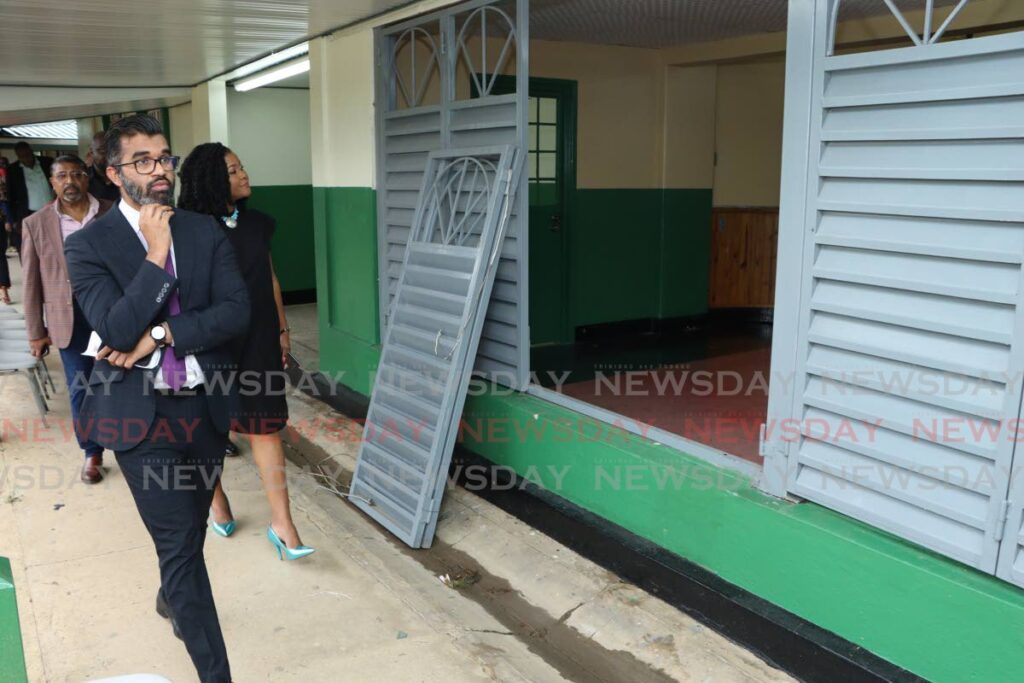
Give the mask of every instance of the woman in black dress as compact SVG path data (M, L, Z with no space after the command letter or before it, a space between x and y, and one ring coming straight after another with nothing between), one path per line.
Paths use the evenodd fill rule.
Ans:
M291 515L285 472L285 459L280 433L287 425L288 411L286 400L287 381L283 372L290 349L289 333L279 284L272 266L270 245L275 226L274 218L244 206L251 193L249 177L237 156L221 143L206 143L196 147L184 161L181 171L181 194L177 205L181 208L213 215L235 249L241 271L248 287L251 304L251 320L248 334L236 340L235 348L239 364L239 410L232 418L232 431L248 436L271 509L271 522L266 534L282 559L298 559L312 553L313 549L302 545ZM221 536L229 536L235 531L235 521L222 486L218 483L212 505L212 528Z

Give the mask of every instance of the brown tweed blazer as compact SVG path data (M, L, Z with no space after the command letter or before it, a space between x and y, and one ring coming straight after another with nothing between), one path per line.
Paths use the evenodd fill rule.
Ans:
M65 348L70 344L74 323L72 292L64 252L64 243L59 217L54 209L56 199L23 220L22 267L24 286L24 311L29 337L34 340L49 336L56 348ZM99 200L98 218L111 208L112 203L105 200Z

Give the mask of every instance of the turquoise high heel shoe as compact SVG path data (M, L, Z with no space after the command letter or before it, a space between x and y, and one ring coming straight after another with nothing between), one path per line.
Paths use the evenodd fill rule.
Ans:
M284 542L277 535L272 526L268 526L267 533L268 540L277 550L280 560L294 561L309 556L315 552L314 548L302 545L295 548L288 548Z
M235 520L232 520L223 524L219 524L211 519L211 526L214 532L219 535L226 538L230 537L234 532L236 528L236 524Z

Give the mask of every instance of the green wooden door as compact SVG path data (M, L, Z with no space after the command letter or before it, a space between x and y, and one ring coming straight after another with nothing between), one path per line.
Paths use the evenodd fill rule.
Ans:
M547 79L531 79L529 106L529 293L531 345L571 342L573 334L568 321L568 285L569 281L568 232L571 226L570 208L572 195L575 191L576 82Z
M576 81L530 77L528 114L529 224L529 315L531 346L573 342L573 331L569 322L569 268L568 233L572 225L571 209L576 189L576 142L577 86ZM494 94L515 92L515 77L503 76L498 79L493 89Z

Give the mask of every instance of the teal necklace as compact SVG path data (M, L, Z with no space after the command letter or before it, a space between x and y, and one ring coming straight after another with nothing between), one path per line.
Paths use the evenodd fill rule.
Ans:
M221 217L222 222L223 221L227 228L232 229L236 228L238 224L239 211L237 207L236 207L231 215Z

